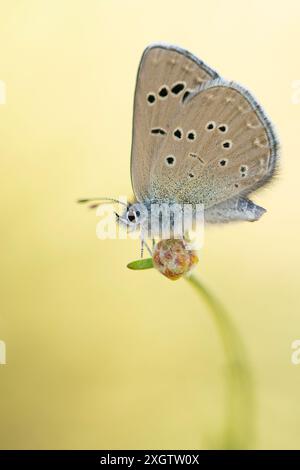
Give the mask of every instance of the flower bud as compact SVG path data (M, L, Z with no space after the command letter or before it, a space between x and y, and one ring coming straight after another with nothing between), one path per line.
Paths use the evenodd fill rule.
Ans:
M190 250L185 242L179 239L166 239L158 242L155 246L153 252L153 264L156 269L171 280L176 280L186 274L193 269L198 262L198 256L194 250Z

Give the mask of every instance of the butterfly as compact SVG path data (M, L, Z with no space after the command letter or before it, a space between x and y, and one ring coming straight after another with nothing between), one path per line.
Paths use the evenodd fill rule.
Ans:
M270 181L277 169L279 144L273 126L260 105L249 91L235 82L225 80L214 70L189 52L179 47L157 43L147 47L142 56L138 71L135 91L134 104L131 162L131 178L135 201L127 206L123 214L117 215L119 222L135 227L140 224L145 206L147 211L152 204L203 204L205 223L222 223L234 221L256 221L267 211L251 201L249 195ZM100 198L95 206L105 198Z

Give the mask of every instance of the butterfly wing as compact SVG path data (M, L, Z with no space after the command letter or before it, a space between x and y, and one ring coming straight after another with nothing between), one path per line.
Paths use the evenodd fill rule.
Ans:
M162 201L173 201L183 203L203 203L206 209L228 200L244 197L267 182L274 173L278 156L278 145L272 125L259 105L249 92L234 82L228 82L222 79L218 79L206 83L180 104L180 108L169 124L168 133L159 148L151 168L151 193L153 198Z
M137 200L144 201L149 198L150 180L150 170L152 162L162 141L169 131L169 125L171 118L178 112L179 104L184 102L192 91L207 81L218 77L218 74L205 64L187 51L174 46L154 44L144 51L139 67L136 85L134 104L133 131L131 159L131 176L133 189Z

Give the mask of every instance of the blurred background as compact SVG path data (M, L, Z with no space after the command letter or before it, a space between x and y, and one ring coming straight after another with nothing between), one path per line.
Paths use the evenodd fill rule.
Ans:
M96 214L74 203L78 197L132 195L129 170L133 97L137 67L144 48L151 42L162 41L180 45L204 60L226 78L236 80L251 90L274 121L282 144L281 170L275 183L252 198L269 211L260 221L206 229L205 248L201 251L197 274L224 302L243 336L253 368L257 406L257 448L300 448L300 367L291 363L291 341L300 338L299 295L299 250L300 222L298 172L300 175L299 138L300 101L296 83L300 78L300 55L296 52L299 43L300 4L297 0L281 2L202 1L78 0L1 0L0 33L0 79L6 83L6 104L0 105L1 211L1 287L0 339L6 342L8 364L0 367L0 445L2 449L80 448L119 449L192 449L209 447L211 437L220 430L224 417L224 355L210 315L189 285L182 280L172 283L155 271L131 272L125 265L139 256L139 243L135 241L101 241L96 238Z

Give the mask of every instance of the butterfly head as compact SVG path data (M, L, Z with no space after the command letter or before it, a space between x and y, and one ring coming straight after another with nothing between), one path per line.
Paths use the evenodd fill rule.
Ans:
M148 213L147 208L142 204L137 202L127 206L123 213L120 215L116 213L117 220L119 224L126 227L128 231L134 231L142 225L147 219Z

